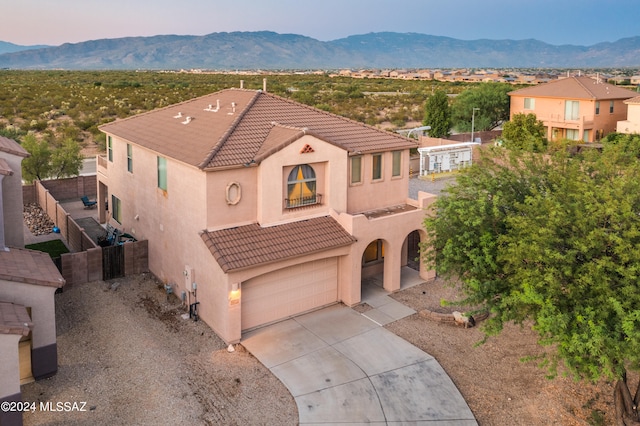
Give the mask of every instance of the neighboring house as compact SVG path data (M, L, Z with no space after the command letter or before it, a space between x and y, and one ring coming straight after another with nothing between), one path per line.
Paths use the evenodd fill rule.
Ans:
M640 133L640 96L635 97L624 101L628 108L626 120L617 122L617 132L620 133L632 134L635 133Z
M566 139L589 142L597 141L609 133L616 131L616 123L627 118L627 106L624 101L635 96L635 92L606 83L600 79L593 79L589 77L579 76L559 79L552 82L518 90L509 93L511 100L511 117L518 113L533 113L545 125L548 140Z
M6 246L17 247L24 247L23 209L22 176L21 164L23 159L29 156L29 153L20 145L16 142L0 135L0 221L3 225L0 228L0 236Z
M64 280L47 253L24 249L23 207L21 161L30 154L14 141L0 136L0 402L21 400L20 384L52 376L57 370L57 354L54 294L56 289L63 286ZM22 413L0 411L0 425L22 425Z
M149 269L169 286L189 305L198 302L198 315L228 343L238 342L244 330L340 301L350 306L360 302L362 277L383 273L384 288L389 292L400 289L401 267L416 254L417 243L426 236L422 230L423 209L435 197L421 192L419 200L408 200L409 150L418 146L415 141L260 91L229 89L101 126L107 137L107 156L98 158L98 193L100 218L149 243ZM420 262L422 278L434 276Z

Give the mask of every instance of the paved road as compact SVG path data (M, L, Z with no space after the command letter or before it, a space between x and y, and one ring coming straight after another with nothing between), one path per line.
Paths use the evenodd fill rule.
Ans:
M449 176L445 177L440 177L432 181L429 179L423 179L415 177L409 180L409 198L414 199L418 199L418 191L422 191L433 194L439 195L446 186L450 185L455 183L455 176Z

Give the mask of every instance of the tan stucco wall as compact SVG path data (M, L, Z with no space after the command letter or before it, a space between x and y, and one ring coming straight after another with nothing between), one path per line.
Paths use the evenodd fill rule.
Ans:
M13 174L8 176L4 176L1 180L2 186L5 245L11 247L24 248L23 215L23 202L22 179L21 164L23 157L1 151L0 156L6 160Z
M618 122L617 127L617 132L630 134L635 133L640 133L640 105L635 104L631 104L626 106L628 107L626 120Z
M0 399L9 396L15 395L20 393L19 349L19 341L22 336L14 334L0 334Z
M348 188L348 199L347 212L351 214L359 213L380 208L404 204L408 193L409 171L409 150L403 150L401 169L401 175L398 177L392 177L392 152L384 152L382 162L382 180L372 181L373 163L373 158L372 154L366 154L362 156L362 165L363 171L362 183L350 185L350 174L343 180Z
M265 159L259 166L257 181L257 196L258 202L256 218L261 225L266 226L298 220L305 217L314 217L328 215L331 208L340 211L346 210L346 189L345 182L347 170L347 151L309 135L306 135ZM317 193L322 195L322 203L317 205L298 209L284 209L284 200L286 196L287 177L294 166L308 163L316 172ZM314 152L300 153L306 144L313 148Z
M414 231L420 231L423 239L424 234L422 225L427 209L436 199L436 195L419 192L418 209L402 213L369 219L363 215L355 215L334 213L334 218L349 232L357 238L357 242L350 246L350 254L344 259L348 266L340 270L340 281L352 284L339 288L341 301L348 305L353 305L359 303L361 299L361 287L362 271L361 262L364 251L369 243L378 239L382 239L385 246L385 257L383 266L383 285L386 291L393 292L400 289L401 267L406 260L405 241L408 235ZM427 271L421 263L420 275L424 279L432 279L435 275L434 271Z
M113 137L113 162L109 164L109 176L107 180L98 174L99 183L104 182L108 187L108 198L111 209L111 194L121 199L122 221L121 225L112 219L111 224L141 240L145 239L149 241L149 268L158 278L167 283L176 283L182 281L184 265L188 263L188 254L195 244L203 244L197 233L206 228L206 183L205 174L196 168L167 158L167 191L160 190L157 185L157 153L133 144L133 173L127 172L127 160L126 141Z
M0 280L0 300L7 302L25 306L31 308L31 315L33 324L32 341L33 348L37 348L51 345L56 343L55 306L54 295L56 288L54 287L12 282L13 281Z
M257 179L258 167L243 167L207 173L206 180L206 206L207 212L206 227L202 229L212 230L255 223L256 219L257 199ZM234 199L227 201L227 187L233 183L237 183L240 188L240 196L239 200ZM234 205L229 203L236 202Z

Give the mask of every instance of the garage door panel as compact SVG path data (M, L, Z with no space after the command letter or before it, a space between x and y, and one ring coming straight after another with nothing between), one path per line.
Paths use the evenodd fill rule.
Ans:
M337 301L337 258L329 258L297 265L268 273L242 283L242 330L284 318L332 303Z

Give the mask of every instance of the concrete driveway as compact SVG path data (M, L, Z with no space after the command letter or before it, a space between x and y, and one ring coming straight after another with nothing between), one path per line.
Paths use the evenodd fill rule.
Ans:
M434 358L357 312L341 305L336 305L248 332L241 343L280 379L288 388L296 401L301 425L344 424L381 424L477 425L474 416L454 384Z

